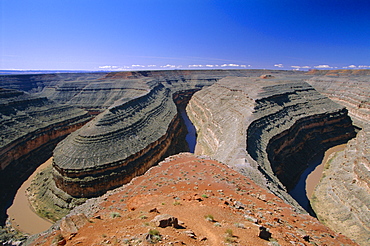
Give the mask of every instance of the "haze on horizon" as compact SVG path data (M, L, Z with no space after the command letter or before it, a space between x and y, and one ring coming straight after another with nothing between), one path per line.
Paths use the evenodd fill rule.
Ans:
M100 1L96 0L60 1L36 0L31 1L11 0L0 0L0 41L1 55L0 70L11 69L50 70L104 70L234 68L274 68L281 69L338 68L370 68L370 1L364 0L310 0L295 1L291 0L226 1L216 0L178 0L174 1L160 0L112 0Z

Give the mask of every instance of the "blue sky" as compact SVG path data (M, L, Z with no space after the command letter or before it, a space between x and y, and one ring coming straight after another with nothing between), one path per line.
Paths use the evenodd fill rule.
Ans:
M280 68L284 69L326 67L370 68L370 1L366 0L269 0L232 1L208 0L170 0L31 0L0 0L0 40L1 56L0 69L64 69L68 70L131 69L198 68Z

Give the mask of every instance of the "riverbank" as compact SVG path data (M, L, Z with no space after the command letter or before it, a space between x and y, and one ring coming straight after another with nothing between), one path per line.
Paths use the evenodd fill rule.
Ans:
M306 181L306 194L309 200L310 198L311 200L312 194L316 186L319 182L322 176L322 174L325 164L328 160L330 155L336 152L338 152L344 150L346 146L346 144L341 144L343 145L338 145L333 147L329 149L325 152L324 157L319 165L309 174L308 175Z
M326 162L331 154L342 150L346 147L346 143L341 145L338 145L331 148L326 151L319 154L315 156L311 159L307 168L301 175L296 185L289 193L303 208L313 216L316 216L314 212L311 207L310 200L313 192L316 186L319 182L322 176L322 173Z
M26 194L26 190L30 185L33 178L41 171L51 165L52 161L52 157L46 161L46 162L39 166L31 176L25 181L17 192L12 205L8 208L7 213L9 217L9 220L14 228L21 232L29 234L34 234L39 233L48 229L52 224L51 222L42 218L37 215L31 206L29 202L28 198Z

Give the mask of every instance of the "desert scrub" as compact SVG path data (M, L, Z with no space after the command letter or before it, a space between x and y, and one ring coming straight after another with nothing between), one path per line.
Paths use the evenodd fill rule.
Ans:
M146 219L149 218L145 215L142 215L138 218L142 219Z
M208 195L204 194L201 196L204 198L208 198Z
M110 214L111 218L116 218L121 217L120 213L116 212L113 212Z
M160 234L158 230L154 229L150 229L147 235L146 234L146 239L149 243L153 243L153 244L158 242L162 240L162 236Z
M172 205L176 206L181 205L181 203L177 201L176 201L172 203L174 204Z
M233 237L233 233L232 229L226 229L225 234L227 235L225 236L232 237Z
M58 234L53 238L52 243L57 243L63 240L65 238L60 234Z
M233 231L231 229L227 229L225 232L226 236L225 234L225 242L228 243L236 243L237 241L236 242L236 238L233 234Z
M214 215L209 214L204 216L206 220L211 222L215 222L215 220L213 216Z

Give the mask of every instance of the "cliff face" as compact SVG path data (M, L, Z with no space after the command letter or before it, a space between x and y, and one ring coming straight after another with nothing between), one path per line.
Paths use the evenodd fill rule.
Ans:
M320 220L335 230L340 231L344 234L354 239L361 245L368 245L370 242L369 233L370 203L369 196L370 192L369 175L370 166L369 161L369 141L370 135L369 131L370 113L370 77L367 71L357 71L365 76L347 76L339 73L338 79L331 76L319 77L315 77L308 80L309 83L336 102L346 107L356 126L362 130L357 134L356 138L350 141L344 151L336 153L325 164L325 168L322 179L316 188L311 202L314 210Z
M90 117L86 111L69 106L65 106L57 104L45 98L31 96L21 91L6 89L0 89L0 171L1 207L2 213L8 201L22 182L38 165L38 160L42 160L50 156L51 150L57 143L67 135L80 127L88 121Z
M134 177L141 174L161 159L173 141L181 131L179 117L169 89L160 84L149 93L126 104L111 108L100 115L94 120L59 144L54 152L54 178L57 186L72 196L81 197L88 197L100 195L113 188L128 182Z
M320 220L334 230L340 232L353 239L358 243L362 245L369 245L370 241L370 196L370 152L370 128L368 127L359 132L356 138L348 142L344 151L333 154L325 165L325 169L321 180L314 191L312 201L313 208Z
M261 165L263 172L267 172L270 177L273 172L288 190L293 187L299 176L307 166L308 160L324 149L346 142L355 136L354 130L351 120L347 114L347 110L318 93L308 84L304 82L297 82L283 81L276 85L263 86L262 92L258 93L258 96L252 117L254 118L248 127L247 134L247 152Z
M354 124L361 128L366 124L370 123L370 74L365 76L348 76L344 77L336 78L329 76L314 77L307 80L311 85L321 93L325 95L334 101L344 106L348 109L350 115L354 122Z
M199 77L173 78L174 75L170 73L171 76L163 76L155 77L146 84L154 86L149 92L128 102L122 101L114 104L88 124L59 144L54 152L53 175L57 187L74 197L91 197L100 195L111 189L128 182L133 178L141 174L169 154L187 150L180 141L180 136L187 134L179 115L176 104L184 106L193 93L203 87L214 83L215 79Z
M215 71L211 73L203 71L158 71L136 72L124 72L108 74L100 79L99 86L94 82L89 83L74 92L79 95L72 97L67 103L80 101L86 103L84 94L89 87L97 88L97 96L103 87L110 88L119 85L130 97L118 99L105 111L88 124L59 144L54 152L53 173L56 186L74 197L89 197L101 195L108 190L128 182L134 177L143 173L150 167L169 154L185 150L178 142L179 136L185 133L185 128L181 126L181 121L178 114L176 104L183 107L194 92L206 86L210 86L220 78L230 74L239 75L247 72L234 70L236 71ZM114 101L111 97L107 96L103 104L101 100L96 103L102 106L110 104ZM140 93L145 95L137 97L138 94L130 94L133 88L140 88ZM80 106L84 105L76 103Z
M308 159L320 151L338 143L345 142L355 136L353 127L345 109L315 91L313 87L303 81L274 79L225 78L210 87L196 93L190 101L187 111L197 130L198 136L197 140L196 153L209 155L236 168L252 178L261 185L267 185L271 190L291 203L296 204L285 191L285 187L290 188L307 165Z
M45 98L41 98L30 96L22 92L13 90L0 89L0 117L1 122L0 155L1 170L4 170L10 163L15 161L28 152L39 147L43 144L48 142L56 138L66 135L86 122L90 118L87 112L70 106L64 106L56 104Z

